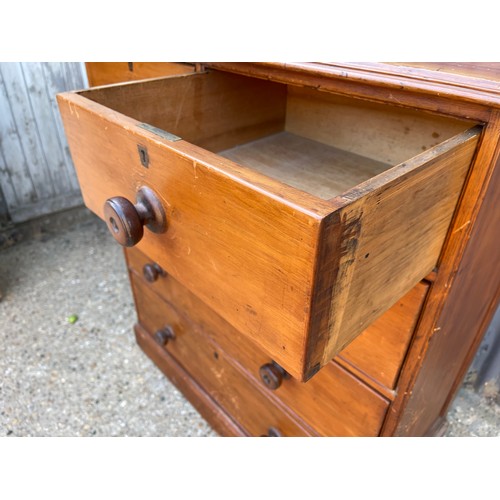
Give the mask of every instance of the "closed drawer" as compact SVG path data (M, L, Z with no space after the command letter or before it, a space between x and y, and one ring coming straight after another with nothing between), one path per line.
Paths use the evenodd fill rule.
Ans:
M199 343L208 341L227 357L249 378L253 380L254 385L267 393L267 396L288 408L323 436L377 436L388 409L388 401L333 361L306 384L292 378L283 378L278 388L273 391L263 383L260 373L261 366L269 364L272 360L256 346L171 277L167 277L152 285L148 284L132 271L131 278L140 322L151 332L165 321L165 309L156 293L161 293L162 298L168 300L170 317L176 316L175 325L187 324L191 325L190 341L187 334L183 333L186 339L182 359L190 359L197 354L190 353L190 349L199 350ZM196 377L204 378L204 365L197 362ZM175 355L179 348L176 341L166 346ZM232 397L233 386L224 389L228 397ZM129 263L131 255L138 256L138 251L127 251Z
M429 287L428 283L420 282L404 296L382 316L372 324L348 346L337 355L337 359L344 361L360 370L370 378L389 389L395 389L402 364L411 341L415 327Z
M308 380L435 267L480 135L480 128L465 123L408 110L339 97L323 92L216 71L203 72L58 95L68 140L86 205L107 222L111 232L125 245L136 245L237 329L245 333L296 378Z
M365 374L368 379L374 381L377 388L381 385L390 390L395 389L399 373L413 334L429 285L421 281L371 325L348 346L335 357L339 362ZM210 311L205 304L191 293L177 281L164 273L158 265L137 249L132 248L124 250L129 269L149 282L151 288L178 309L183 310L197 322L204 325L208 320L207 327L214 332L230 330L230 326ZM234 339L237 346L247 340L238 332L231 328L231 333L226 337ZM199 312L204 311L207 313L203 315Z
M132 277L132 282L137 308L139 324L146 332L136 327L137 336L146 334L152 340L157 332L169 327L175 334L175 339L170 341L164 346L157 345L155 349L162 356L171 355L208 394L215 402L251 436L267 435L270 429L277 429L282 436L305 436L313 434L312 429L308 429L297 419L272 402L261 389L239 370L235 366L229 356L215 344L198 328L185 317L181 316L173 307L163 301L144 284Z

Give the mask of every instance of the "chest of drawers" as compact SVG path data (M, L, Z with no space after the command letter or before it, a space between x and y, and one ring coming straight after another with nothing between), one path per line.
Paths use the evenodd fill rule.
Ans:
M174 65L169 72L182 74L58 95L59 104L86 205L107 222L111 234L124 246L138 317L135 333L141 347L221 435L314 435L337 436L420 435L435 433L498 298L498 255L491 223L498 220L498 212L487 208L494 198L498 135L497 89L489 80L387 65L265 64L208 63L189 66ZM491 258L481 287L471 285L478 259ZM467 309L466 321L456 309ZM482 238L470 236L483 230Z

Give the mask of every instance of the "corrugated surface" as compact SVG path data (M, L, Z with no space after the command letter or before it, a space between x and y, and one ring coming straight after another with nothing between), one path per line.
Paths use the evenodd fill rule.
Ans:
M81 194L67 144L55 98L56 93L67 90L73 90L87 87L86 75L83 63L56 63L28 62L14 63L0 63L0 186L10 218L16 223L82 204Z

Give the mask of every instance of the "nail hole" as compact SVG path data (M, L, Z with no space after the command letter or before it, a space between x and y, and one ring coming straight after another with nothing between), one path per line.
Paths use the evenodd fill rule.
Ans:
M112 216L109 220L112 228L115 233L117 233L119 232L119 228L114 218Z
M219 357L218 353L216 352L213 353L215 359L217 360Z
M369 257L370 254L368 252L365 256L365 259Z

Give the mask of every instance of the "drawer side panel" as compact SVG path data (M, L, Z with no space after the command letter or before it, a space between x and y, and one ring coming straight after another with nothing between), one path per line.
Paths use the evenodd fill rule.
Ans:
M325 221L320 253L324 254L317 271L317 285L313 299L312 320L305 367L306 379L313 375L422 279L432 271L437 264L461 191L475 152L481 128L475 127L354 189L342 197L349 202ZM328 309L328 320L323 316ZM331 298L330 304L326 299L329 294ZM325 281L324 274L331 276Z

